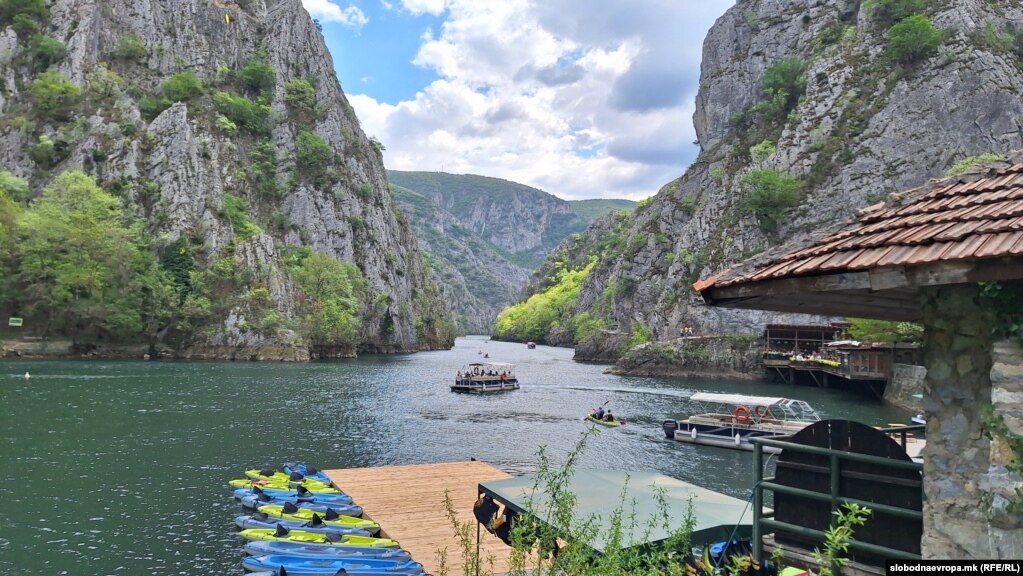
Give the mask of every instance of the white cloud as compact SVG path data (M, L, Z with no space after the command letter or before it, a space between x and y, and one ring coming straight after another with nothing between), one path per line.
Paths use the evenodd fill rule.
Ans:
M625 0L503 0L497 3L474 0L402 0L406 11L445 15L441 28L424 34L414 64L434 70L440 78L409 99L390 106L358 93L348 95L366 132L385 143L385 166L401 170L439 170L499 177L537 187L566 199L609 197L643 198L656 192L662 185L679 176L696 155L692 118L703 36L711 24L734 0L646 0L642 11Z
M333 22L358 29L368 23L368 19L361 9L352 4L343 8L330 0L302 0L303 5L313 18L323 22Z

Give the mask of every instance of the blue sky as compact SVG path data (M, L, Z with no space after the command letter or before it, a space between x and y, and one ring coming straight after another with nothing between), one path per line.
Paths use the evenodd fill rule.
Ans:
M365 132L385 144L384 164L389 169L435 171L492 176L533 186L565 199L604 198L645 198L684 172L698 152L692 123L703 38L713 21L735 2L724 0L302 0L308 12L320 22L344 92L355 109Z

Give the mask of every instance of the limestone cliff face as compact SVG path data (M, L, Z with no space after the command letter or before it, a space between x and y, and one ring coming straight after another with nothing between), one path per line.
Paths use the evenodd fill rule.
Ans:
M86 94L68 121L34 122L27 87L39 72L24 63L25 44L10 27L0 31L0 115L0 165L38 187L63 170L75 168L94 175L103 188L117 190L131 210L147 218L155 237L187 238L196 249L200 269L228 255L271 291L274 307L286 320L294 314L296 291L281 263L280 247L303 245L358 266L376 299L362 311L362 352L412 351L450 346L450 312L425 271L414 234L392 205L380 154L364 133L335 76L332 59L317 28L298 0L53 0L43 32L65 44L68 54L54 66ZM212 99L227 72L237 71L257 56L274 67L275 79L269 88L270 128L257 138L242 130L224 129ZM288 334L256 336L237 329L246 312L238 307L193 342L195 355L204 356L203 347L217 350L295 347L301 360L303 347ZM162 81L181 71L192 71L203 82L203 94L172 105L147 122L139 110L144 97L156 94ZM302 131L317 135L330 147L323 178L311 178L297 160L296 143ZM260 139L268 141L276 158L275 195L256 192L251 175L255 147ZM266 233L237 241L223 204L227 193L245 199L251 207L251 217ZM285 103L286 83L305 79L315 88L315 111L300 119ZM41 135L61 144L62 156L54 166L40 167L27 152ZM138 38L145 51L129 59L116 53L130 37Z
M940 175L958 160L983 153L1003 153L1023 146L1023 52L1010 48L1016 30L1023 26L1023 7L1017 1L926 2L925 14L943 36L936 54L911 65L893 64L886 55L888 29L858 0L740 0L715 23L705 40L695 124L702 153L682 177L664 186L650 203L638 209L629 224L630 248L613 257L604 257L582 287L577 311L589 310L612 287L628 281L629 291L615 290L613 306L607 307L611 327L627 331L636 322L652 330L655 339L675 338L681 325L695 326L698 333L758 333L764 323L794 321L805 323L821 319L705 307L692 288L693 282L786 240L815 233L823 227L848 219L856 209ZM751 155L748 127L742 126L743 115L765 100L764 77L770 67L792 56L804 65L805 94L781 122L765 154ZM742 209L743 177L755 169L773 169L798 179L800 200L771 231L765 231L756 218ZM564 249L553 258L565 259Z

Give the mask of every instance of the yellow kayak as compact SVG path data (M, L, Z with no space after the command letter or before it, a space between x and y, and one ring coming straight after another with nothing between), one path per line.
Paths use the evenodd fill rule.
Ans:
M396 548L400 546L395 540L362 536L307 532L298 530L289 530L280 525L275 529L248 529L240 531L239 535L247 540L260 541L282 541L319 545L375 548Z
M308 522L312 520L314 515L319 515L326 525L350 527L364 529L371 531L377 531L380 527L378 523L351 516L336 514L316 512L309 509L299 508L293 513L284 512L285 506L281 505L268 504L258 507L258 511L266 514L271 517L289 520Z
M319 481L308 479L298 482L291 481L265 480L255 480L248 478L229 480L229 485L235 488L249 488L253 486L270 489L279 490L294 490L300 485L306 488L309 492L318 493L341 493L340 491L331 486Z
M329 479L314 478L297 472L289 473L264 469L265 470L246 470L244 475L253 480L262 480L274 482L295 482L310 481L319 482L326 485L330 485Z

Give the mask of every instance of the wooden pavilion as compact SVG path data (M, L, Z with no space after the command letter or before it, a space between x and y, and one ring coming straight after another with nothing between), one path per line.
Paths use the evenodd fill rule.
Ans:
M924 399L928 442L924 452L924 493L922 552L924 558L1023 558L1023 514L1013 511L1023 507L1023 481L1017 471L1023 455L1013 452L1007 439L1023 437L1023 350L1015 341L999 340L991 333L1000 312L987 296L994 290L1023 294L1019 281L1023 279L1023 152L1014 152L1008 160L980 167L961 175L934 180L918 188L892 195L884 202L861 210L856 218L809 242L784 246L698 282L694 286L708 304L727 307L921 322L924 326L924 363L927 368ZM990 433L996 421L1004 422L1001 432ZM985 291L984 283L1006 281Z

